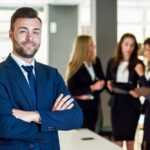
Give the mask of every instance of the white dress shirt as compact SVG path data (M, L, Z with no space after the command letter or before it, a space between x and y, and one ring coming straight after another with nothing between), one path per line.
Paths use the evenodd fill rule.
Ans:
M34 69L33 68L33 73L35 76L35 58L32 62L31 64L30 62L30 64L26 62L20 58L13 54L13 53L12 51L11 56L14 60L19 66L23 73L28 83L29 83L28 79L28 75L26 71L21 67L24 66L31 66L32 65Z
M123 61L119 64L117 72L117 79L116 77L117 82L120 82L127 83L129 79L129 74L128 65L128 61Z
M88 65L87 62L84 62L84 64L91 77L92 81L96 80L95 79L95 74L94 69L92 64Z

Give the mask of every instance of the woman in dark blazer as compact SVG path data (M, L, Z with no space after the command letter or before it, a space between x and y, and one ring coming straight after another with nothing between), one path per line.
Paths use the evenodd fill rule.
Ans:
M109 60L107 68L107 87L109 91L111 94L110 102L109 103L111 107L111 114L112 124L114 139L116 144L122 147L123 145L123 141L125 140L126 142L127 150L133 150L134 148L134 138L137 125L140 113L140 109L141 105L139 100L129 93L130 88L135 88L139 84L145 84L144 70L144 66L141 61L137 59L138 44L134 35L129 33L125 33L121 38L121 39L118 44L115 52L115 56L114 58ZM116 87L118 88L123 88L123 84L125 89L121 90L116 90L115 86L117 86L118 81L122 87ZM137 70L137 68L141 68L144 72L138 75Z
M93 41L91 36L88 36L84 35L82 36L78 36L76 39L75 43L69 64L67 70L67 84L69 89L71 93L76 99L81 108L82 108L84 117L83 126L81 127L85 128L89 128L89 129L94 131L95 129L96 122L98 117L98 111L100 110L101 113L101 107L99 107L100 103L100 92L101 92L103 88L105 83L104 81L104 77L101 65L101 63L98 57L96 57L95 48ZM102 119L102 115L101 114L100 119Z

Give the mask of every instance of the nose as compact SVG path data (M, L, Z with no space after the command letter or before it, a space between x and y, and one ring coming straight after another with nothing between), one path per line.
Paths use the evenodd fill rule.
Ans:
M32 32L28 32L27 35L26 39L30 41L34 40L33 39L33 35Z

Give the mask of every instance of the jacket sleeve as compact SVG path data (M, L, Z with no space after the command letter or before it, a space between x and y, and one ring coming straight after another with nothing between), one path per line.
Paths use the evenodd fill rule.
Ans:
M144 86L149 87L149 84L147 80L146 79L145 75L144 75L140 77L139 78L140 86Z
M114 80L112 78L112 67L111 67L114 60L114 58L111 58L108 62L106 69L106 83L107 81L111 80L110 81ZM105 85L105 87L106 91L110 94L114 94L114 92L110 91L107 87L107 82Z
M91 88L90 90L90 85L85 85L81 87L80 85L79 87L80 84L77 76L72 76L67 82L69 91L70 91L73 96L79 96L80 95L92 93Z
M95 70L96 78L99 78L96 80L104 80L105 81L105 79L102 67L100 59L97 57L96 58L96 66ZM104 88L98 91L101 92L104 90L104 89L106 85L106 83L105 83Z
M81 109L80 108L75 100L74 101L74 107L71 109L60 111L39 111L39 113L41 117L42 122L41 129L43 131L63 130L67 130L79 128L81 127L83 118ZM62 92L64 95L65 96L69 94L70 95L62 78L58 72L56 70L55 78L56 84L55 82L56 94L57 92L56 97L58 97Z
M112 57L108 62L106 69L106 80L112 80L111 73L112 75L112 68L111 67L114 60Z
M96 66L97 64L96 71L96 75L99 79L100 80L104 80L105 79L102 67L100 59L97 57L96 58Z
M29 141L33 141L42 140L44 137L45 133L42 133L40 132L38 124L34 123L28 123L19 119L18 119L12 115L12 106L8 97L8 94L6 89L0 82L0 137L8 139L16 139Z

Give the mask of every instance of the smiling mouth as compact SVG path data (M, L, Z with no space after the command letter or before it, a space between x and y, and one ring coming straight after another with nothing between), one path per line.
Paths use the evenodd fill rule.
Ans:
M23 46L27 48L32 48L36 46L35 43L31 42L25 42L27 43L23 43Z
M22 44L25 45L29 45L34 46L36 44L32 42L26 42Z

